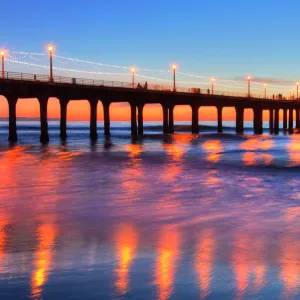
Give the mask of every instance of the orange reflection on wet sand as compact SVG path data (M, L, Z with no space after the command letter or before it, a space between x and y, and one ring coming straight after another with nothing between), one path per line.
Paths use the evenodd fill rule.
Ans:
M1 216L0 219L0 273L4 273L5 272L3 264L5 256L5 249L7 234L8 230L9 222L7 218Z
M122 295L126 293L129 289L129 276L130 268L135 256L135 251L137 246L137 242L138 238L136 228L131 225L127 224L125 225L121 225L120 229L117 231L115 239L116 245L116 256L118 263L117 262L116 275L117 279L115 284L117 292Z
M287 151L289 155L289 166L296 166L300 165L300 136L298 135L294 135L290 136L290 141L288 145L287 146Z
M222 142L218 140L210 140L203 143L202 148L208 153L207 160L211 162L219 162L221 159L221 152L222 152L224 148Z
M262 163L265 165L270 165L272 162L274 158L272 155L264 153L259 153L257 154L253 152L246 152L243 156L243 161L246 166L252 166L256 164L260 164Z
M251 246L250 240L247 236L242 234L243 233L239 233L235 241L232 261L233 265L233 269L235 274L237 287L237 294L238 298L241 298L249 284L249 277L250 273L249 258L250 244Z
M300 284L300 280L299 263L300 265L299 252L300 248L297 242L295 242L295 239L285 236L280 241L280 245L281 249L280 254L280 269L279 278L283 281L284 285L284 295L286 299L294 299L299 289Z
M258 291L264 286L265 282L265 277L267 270L267 265L265 261L265 241L263 236L258 236L251 238L243 232L237 234L234 246L232 261L233 265L234 272L236 277L237 289L237 298L240 299L243 295L248 287L251 276L252 273L254 277L254 285L257 291Z
M244 142L240 144L240 148L244 150L252 151L257 150L264 150L266 151L272 149L274 145L274 143L271 139L257 138L252 138L250 137Z
M125 145L125 149L129 152L129 157L131 158L135 158L139 157L141 153L143 153L144 149L143 151L143 146L139 144L130 144L126 146Z
M160 235L158 249L157 248L158 256L156 260L155 271L155 283L158 289L158 299L163 300L168 299L171 295L173 291L176 268L177 261L179 257L180 251L179 252L180 238L179 231L175 228L170 229L166 228L162 230Z
M55 242L56 234L56 230L54 225L49 223L50 224L45 224L39 225L37 231L38 241L38 245L34 261L35 269L31 277L31 294L33 299L40 299L43 289L48 277L52 261L53 253L53 247Z
M196 258L195 263L195 268L199 278L200 288L202 292L202 298L207 297L209 293L212 279L212 274L214 262L214 257L215 245L216 241L215 239L214 230L208 229L202 232L199 238L199 242L197 246Z
M170 158L171 162L166 164L166 168L164 170L162 174L163 180L168 181L166 182L171 182L175 181L178 176L180 175L182 167L181 166L181 162L183 154L184 156L185 150L179 147L178 145L174 144L163 144L163 146L166 152Z

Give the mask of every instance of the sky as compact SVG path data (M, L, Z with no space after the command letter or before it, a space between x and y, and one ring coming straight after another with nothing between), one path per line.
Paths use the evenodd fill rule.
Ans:
M177 80L186 86L186 82L194 82L207 88L211 77L216 77L216 89L238 92L246 92L247 85L243 82L226 87L222 79L242 80L251 74L253 80L253 92L263 94L263 83L268 83L268 94L279 93L288 94L290 89L300 77L299 70L300 58L299 54L300 42L298 37L300 2L295 0L279 1L222 1L218 0L212 1L193 0L187 1L137 1L133 0L127 1L57 1L24 1L18 0L1 2L1 19L2 27L0 41L0 48L4 48L15 58L14 52L39 53L46 54L46 45L51 44L55 45L55 54L60 56L119 66L136 66L137 70L144 68L165 71L165 73L153 72L144 75L171 81L170 66L176 62L179 72L205 77L202 79L180 75ZM5 67L11 71L47 73L47 69L39 68L8 62ZM62 65L69 69L78 69L90 72L94 67L68 61L60 61L56 59L54 66ZM47 66L47 57L30 56L22 57L18 55L18 61L35 62ZM22 106L35 108L34 100L29 100L18 108L18 115L26 117L29 112ZM7 114L7 108L4 100L0 98L0 118ZM76 110L72 104L70 115L78 119L85 119L80 113L80 109ZM155 116L154 110L159 114L158 108L147 109L148 118ZM122 76L122 81L130 81L130 74ZM187 118L186 109L182 109L181 119ZM51 116L56 111L54 102L50 110ZM124 106L116 107L121 117ZM120 72L115 68L110 68L104 72ZM88 77L92 74L80 73L80 77ZM61 75L72 75L57 71ZM111 75L103 75L105 80Z

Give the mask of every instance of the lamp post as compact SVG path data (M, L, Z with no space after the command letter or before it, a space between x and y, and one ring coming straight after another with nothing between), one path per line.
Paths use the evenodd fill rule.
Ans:
M251 97L250 86L251 81L251 77L249 76L247 77L248 83L248 97Z
M292 98L292 89L290 89L290 101Z
M49 46L48 48L50 59L50 82L53 82L53 46Z
M267 84L264 84L264 97L266 100L267 96Z
M299 100L299 82L296 83L297 89L297 100Z
M176 71L177 67L175 64L172 66L173 72L173 91L176 91Z
M4 80L5 74L4 76L5 71L4 66L5 52L3 51L0 52L2 64L2 77Z
M135 77L134 79L135 73L135 68L131 68L132 76L132 88L134 88L135 84Z
M214 89L215 79L213 78L211 79L212 83L212 95L214 95Z
M295 98L295 88L293 88L293 101Z

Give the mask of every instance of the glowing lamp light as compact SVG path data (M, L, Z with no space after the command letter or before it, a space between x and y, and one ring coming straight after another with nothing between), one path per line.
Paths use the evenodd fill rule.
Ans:
M135 73L135 68L133 68L131 69L132 73Z
M0 53L1 56L4 56L5 54L4 50L3 52L2 50Z
M249 80L251 80L251 77L249 76L246 78Z
M299 86L299 82L297 82L296 85Z
M175 65L172 66L173 70L176 70L177 66Z
M48 49L49 52L53 52L53 46L49 46Z
M213 78L210 80L213 82L215 82L215 79Z

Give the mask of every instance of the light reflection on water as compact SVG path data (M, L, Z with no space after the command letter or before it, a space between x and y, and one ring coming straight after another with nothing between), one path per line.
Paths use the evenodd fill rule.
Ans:
M107 142L108 148L103 147L102 139L92 149L73 140L64 145L57 141L47 147L23 142L14 146L9 146L1 135L0 168L0 297L6 299L71 299L72 294L81 299L287 299L300 298L300 233L299 229L300 213L300 176L297 171L300 164L299 153L299 139L297 135L283 137L257 136L196 135L179 134L171 137L146 137L135 140L118 136Z

